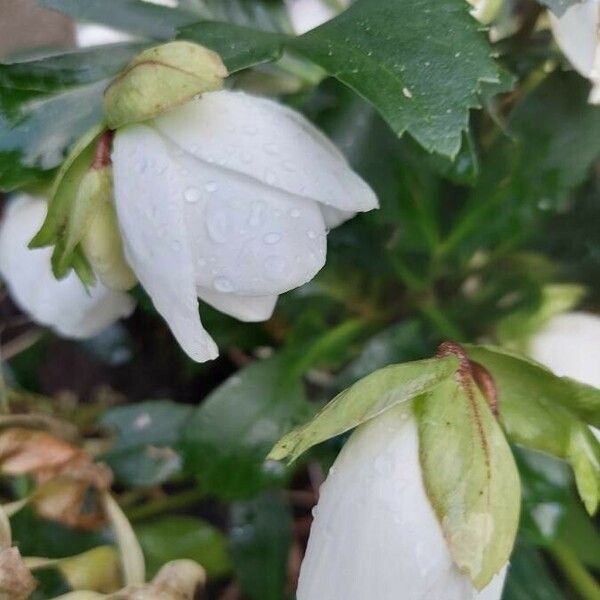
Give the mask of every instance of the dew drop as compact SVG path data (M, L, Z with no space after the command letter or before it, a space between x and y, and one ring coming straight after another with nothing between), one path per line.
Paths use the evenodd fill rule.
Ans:
M198 189L194 187L188 187L184 192L184 198L186 202L193 203L197 202L200 199L201 195Z
M293 218L299 218L301 215L301 211L298 209L292 209L290 212L290 216Z
M277 179L275 172L270 169L266 169L264 174L265 180L267 184L272 185L276 183Z
M317 235L317 233L313 230L308 230L307 232L307 236L311 239L316 239Z
M263 237L265 243L271 245L278 243L281 239L281 235L280 234L275 232L272 232L267 234Z
M251 205L250 212L249 225L253 227L257 227L261 224L265 206L262 202L256 202Z
M206 223L206 227L210 238L217 243L224 243L228 240L229 232L228 221L226 213L222 212L212 212L207 216Z
M208 193L212 193L216 191L218 187L215 181L210 181L205 184L205 189Z
M402 91L403 95L407 98L412 98L413 96L411 91L406 87L404 87Z
M318 506L314 506L312 509L312 514L313 518L317 518L319 513L319 508Z
M207 262L205 258L201 257L199 259L198 257L197 263L199 267L203 267L206 266Z
M231 293L234 289L234 285L230 280L225 277L216 277L213 282L214 288L219 292L226 293Z
M283 257L274 255L269 257L265 261L264 266L267 276L271 278L278 278L282 276L285 272L287 265L287 260Z

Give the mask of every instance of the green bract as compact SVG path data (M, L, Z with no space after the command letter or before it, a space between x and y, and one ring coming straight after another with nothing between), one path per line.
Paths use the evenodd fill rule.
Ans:
M118 75L105 92L104 99L104 108L107 125L112 129L149 119L191 100L196 95L220 89L228 73L226 68L218 54L199 45L182 41L175 41L143 51Z
M313 446L348 431L373 418L400 403L411 400L420 395L429 392L445 380L453 376L458 366L458 359L453 356L440 359L424 360L398 365L393 365L374 372L341 393L328 404L307 424L289 433L281 439L269 454L269 458L275 460L287 459L291 462Z
M473 381L460 382L453 378L444 381L428 394L423 395L417 402L421 461L425 486L430 500L440 522L453 559L460 570L468 575L478 589L483 589L507 562L512 551L518 526L521 500L519 475L507 441L481 393Z
M476 346L466 346L469 357L485 366L493 376L500 396L500 417L502 424L510 439L518 444L567 460L573 468L578 489L589 513L596 511L600 497L600 445L591 432L587 424L600 426L600 390L567 378L560 378L535 362L500 348Z

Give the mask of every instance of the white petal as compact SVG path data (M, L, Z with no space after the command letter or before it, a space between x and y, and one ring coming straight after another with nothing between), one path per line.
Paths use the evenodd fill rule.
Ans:
M15 302L37 322L50 327L65 337L82 338L94 336L120 318L129 316L135 307L133 300L127 294L107 289L99 283L87 292L74 273L59 281L53 277L50 266L51 248L28 250L27 245L42 223L46 213L46 201L22 195L10 203L0 229L0 274L5 281Z
M323 24L336 16L336 11L328 4L326 0L286 0L290 18L294 32L300 35Z
M197 287L211 289L217 292L249 296L273 296L297 287L312 279L325 263L326 253L326 235L324 221L318 204L267 186L241 174L207 163L179 150L164 138L163 143L176 158L177 171L162 202L166 203L172 195L177 203L183 198L183 213L189 236L196 277ZM139 140L142 148L146 145Z
M592 386L600 388L600 317L596 315L582 312L571 312L554 317L531 341L529 352L533 358L550 369L559 376L566 376Z
M297 595L297 600L395 600L402 598L413 600L500 600L504 574L500 575L479 595L470 582L453 564L439 524L427 497L422 480L418 452L418 436L416 422L409 408L400 407L389 411L357 429L343 448L321 489L320 498L301 572Z
M268 320L271 316L274 310L278 297L277 295L269 296L242 296L218 292L212 289L202 288L198 288L197 292L199 297L204 301L223 313L245 322L259 322Z
M333 207L321 205L321 212L322 212L326 227L328 230L333 229L350 219L356 214L353 212L342 211Z
M81 48L91 47L95 46L122 42L126 42L139 39L128 33L103 25L88 23L83 24L78 24L75 29L76 45Z
M596 0L589 0L572 5L561 17L557 17L549 10L551 26L557 43L574 68L586 77L592 77L598 42L598 30L600 22L600 3Z
M113 149L113 163L116 207L127 260L151 298L157 310L165 319L181 346L192 359L201 362L214 358L219 354L216 345L202 326L199 316L193 259L184 216L184 200L179 187L178 168L169 149L160 136L147 126L140 125L119 130L116 134Z
M238 92L220 91L205 94L201 97L156 119L155 124L162 133L183 149L206 162L217 164L230 171L243 174L270 187L280 189L296 195L315 200L348 212L368 211L378 206L377 198L367 184L351 169L343 156L328 139L300 114L276 102Z

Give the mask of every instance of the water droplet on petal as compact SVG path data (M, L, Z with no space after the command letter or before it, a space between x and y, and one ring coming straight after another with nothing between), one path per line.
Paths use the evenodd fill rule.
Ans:
M225 243L229 237L230 227L229 229L227 214L220 211L214 211L209 214L206 219L206 228L210 238L217 243Z
M217 186L216 182L212 181L210 181L205 184L205 189L208 193L212 193L216 191L218 186Z
M230 280L225 277L216 277L213 282L214 288L218 291L224 293L231 293L234 289L234 285Z
M307 232L307 236L311 239L316 239L317 235L317 233L316 232L312 230L308 230Z
M190 203L194 203L200 200L201 195L198 189L194 187L188 187L184 192L184 197L185 201Z
M299 218L301 215L301 211L298 209L292 209L290 212L290 216L293 218Z
M270 169L266 169L264 175L266 183L270 185L274 185L277 181L277 176L275 172Z
M281 239L281 235L280 234L275 232L272 232L267 234L263 237L265 243L271 245L278 243Z
M265 261L264 266L266 273L267 277L274 279L278 279L285 273L287 266L287 260L282 256L273 255L268 257Z
M265 206L262 202L256 202L251 205L249 223L250 226L257 227L261 224Z

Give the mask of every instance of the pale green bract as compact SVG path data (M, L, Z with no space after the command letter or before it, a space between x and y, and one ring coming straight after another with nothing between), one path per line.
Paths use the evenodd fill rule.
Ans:
M594 514L600 500L600 445L587 425L600 426L600 390L567 378L561 378L532 360L501 348L489 346L475 346L467 345L466 348L470 358L481 363L489 370L495 381L500 396L500 420L509 438L517 444L558 457L570 463L573 469L578 490L589 513Z
M477 589L482 590L508 561L513 548L519 521L521 497L519 475L509 446L504 435L477 386L471 381L460 382L453 378L444 381L428 394L422 396L416 403L418 419L420 457L424 483L431 503L436 513L455 564L469 577Z
M290 463L313 446L350 430L401 403L411 400L420 395L431 391L442 382L452 377L458 368L458 360L455 356L439 359L431 359L389 366L372 373L341 393L328 404L307 424L290 432L280 440L267 457L274 460L288 459Z

